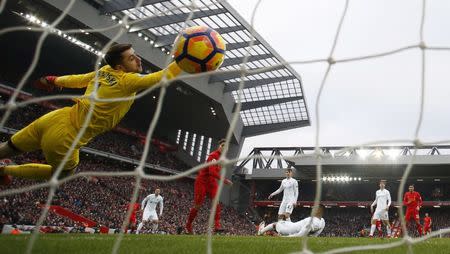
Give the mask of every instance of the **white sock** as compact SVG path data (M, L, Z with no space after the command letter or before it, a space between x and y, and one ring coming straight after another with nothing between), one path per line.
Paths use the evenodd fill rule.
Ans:
M261 233L265 233L266 232L274 229L274 223L272 223L268 225L261 230Z
M136 231L136 234L139 234L140 229L141 230L143 226L143 222L141 222L141 224L140 222Z
M377 225L373 224L372 223L370 232L369 236L373 236L374 232L375 232L376 226Z
M152 228L153 233L155 233L158 227L158 223L153 223Z
M387 225L386 228L387 232L387 236L390 237L391 235L391 229L389 225Z
M291 221L290 217L286 218L285 220L290 222Z

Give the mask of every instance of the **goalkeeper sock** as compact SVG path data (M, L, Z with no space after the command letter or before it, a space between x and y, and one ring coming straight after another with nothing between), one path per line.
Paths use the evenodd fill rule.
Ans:
M375 232L376 226L377 225L373 224L372 223L369 236L373 236L374 232Z
M273 230L274 230L274 223L272 223L268 225L261 230L261 234L262 234L268 231Z
M3 168L4 175L5 174L10 175L16 177L31 179L38 180L47 180L51 178L53 173L52 168L52 166L45 164L29 163L31 164L13 165L8 165Z
M389 225L387 225L386 228L388 237L392 236L391 235L391 229Z

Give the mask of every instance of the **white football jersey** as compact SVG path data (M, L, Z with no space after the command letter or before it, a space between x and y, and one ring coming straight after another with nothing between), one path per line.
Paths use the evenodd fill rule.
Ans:
M309 217L295 223L288 221L280 221L276 223L276 229L278 233L284 236L297 236L299 237L307 235L310 236L318 236L323 230L325 226L325 222L323 218ZM309 225L311 218L313 224Z
M381 190L381 189L376 191L376 198L372 204L372 206L377 205L376 210L381 210L385 209L391 205L391 197L390 192L386 189Z
M284 179L283 179L280 187L283 191L283 197L282 202L296 202L298 197L298 182L294 178L286 179L288 178Z
M159 202L160 205L160 214L162 213L163 207L163 197L160 195L159 194L156 198L155 194L149 194L142 202L142 207L145 207L145 210L152 211L156 210L156 207Z

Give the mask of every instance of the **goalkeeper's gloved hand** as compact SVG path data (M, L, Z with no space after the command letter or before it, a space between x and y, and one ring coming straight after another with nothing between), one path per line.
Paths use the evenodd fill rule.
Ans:
M52 92L55 88L58 88L60 91L62 88L56 85L55 82L57 76L46 76L41 78L34 83L34 87L38 88L39 89L44 90L48 92Z

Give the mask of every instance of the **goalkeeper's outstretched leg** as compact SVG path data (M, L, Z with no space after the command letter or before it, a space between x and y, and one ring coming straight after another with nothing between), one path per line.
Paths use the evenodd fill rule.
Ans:
M47 180L51 178L55 170L63 160L65 155L69 150L75 136L78 130L74 128L68 115L70 108L63 108L51 112L39 118L21 130L14 134L6 144L2 144L3 150L1 154L2 158L17 155L25 152L29 152L38 150L42 150L46 160L46 164L40 163L31 163L19 165L14 165L8 164L0 167L0 173L3 178L7 175L17 177L38 180ZM79 162L79 151L77 147L68 158L64 164L61 176L65 176L73 173Z

